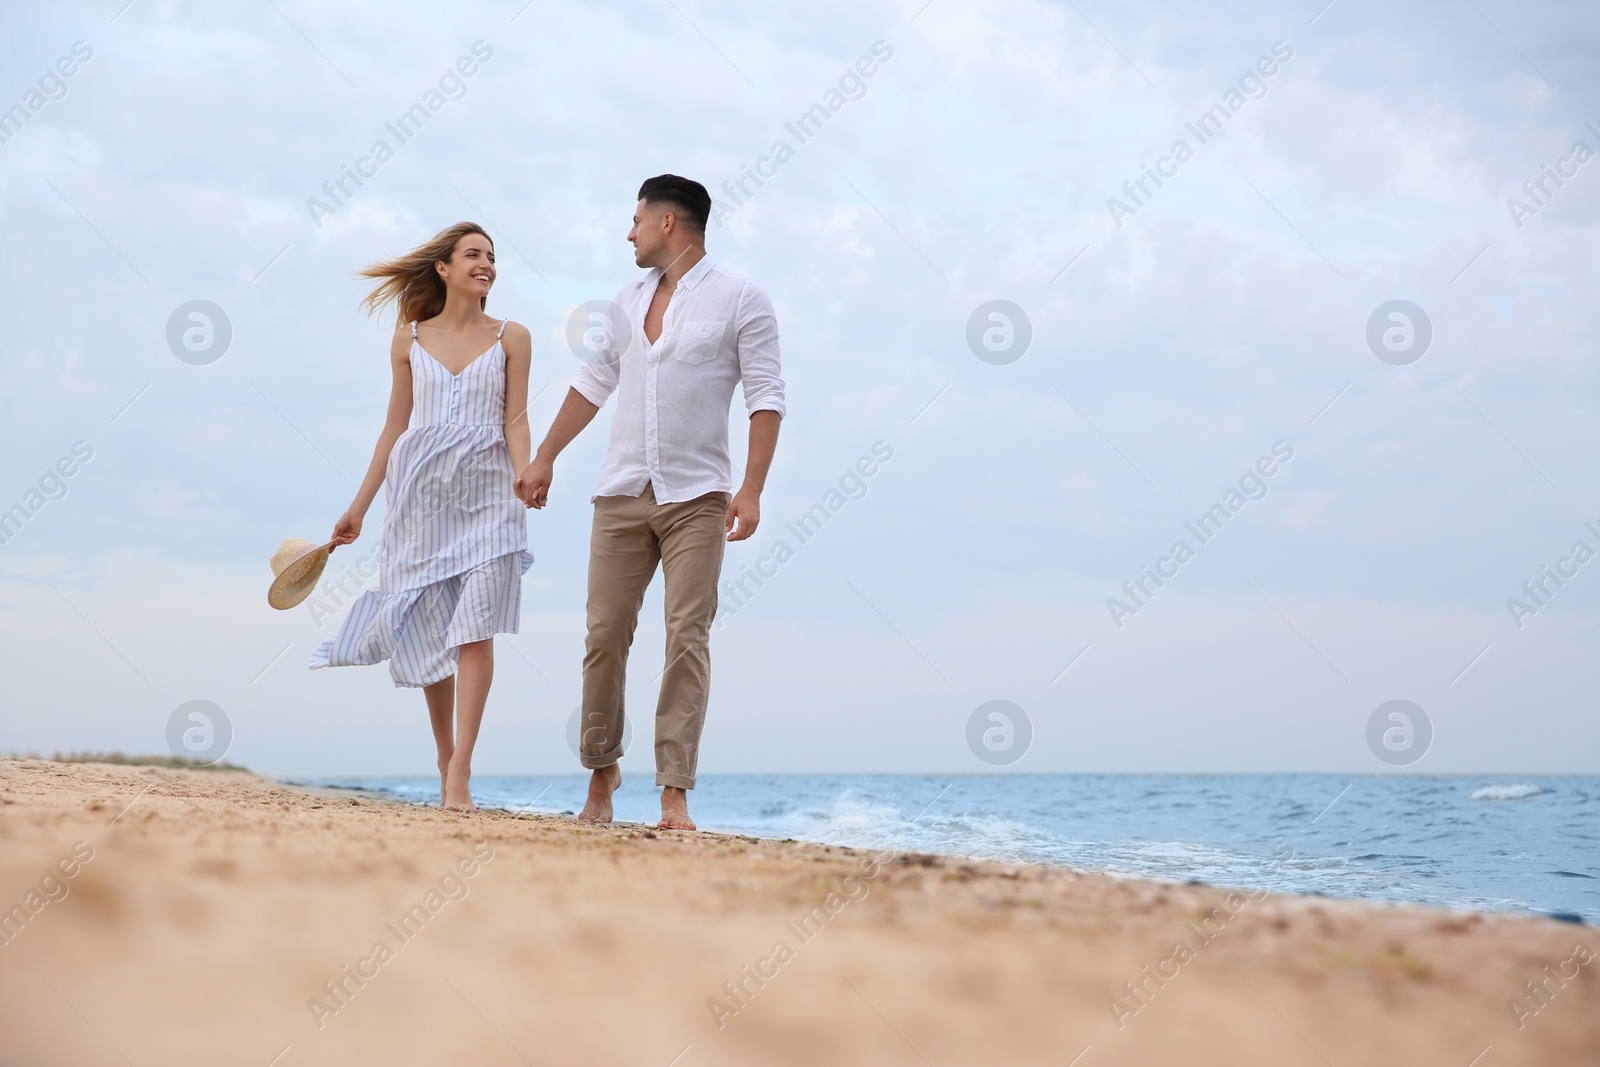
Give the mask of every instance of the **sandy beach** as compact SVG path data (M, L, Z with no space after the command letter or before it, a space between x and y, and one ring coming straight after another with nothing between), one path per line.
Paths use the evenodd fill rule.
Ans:
M0 906L9 912L0 953L0 1062L10 1067L61 1065L541 1064L1080 1064L1446 1065L1591 1064L1600 1061L1600 939L1587 927L1544 919L1257 894L1071 872L707 834L668 834L635 824L591 829L568 817L454 813L287 787L249 774L7 759L0 761Z

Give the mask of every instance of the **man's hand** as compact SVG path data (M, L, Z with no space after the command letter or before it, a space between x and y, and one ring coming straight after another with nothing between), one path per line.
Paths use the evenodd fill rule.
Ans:
M514 491L527 507L541 509L547 504L548 492L553 476L553 462L536 456L516 478L514 484Z
M747 540L756 530L760 520L760 496L775 449L781 417L775 410L761 409L751 413L748 457L743 481L740 490L730 503L726 518L727 541Z
M728 541L732 542L748 539L755 531L760 521L760 512L759 491L747 484L734 496L727 510L725 525Z

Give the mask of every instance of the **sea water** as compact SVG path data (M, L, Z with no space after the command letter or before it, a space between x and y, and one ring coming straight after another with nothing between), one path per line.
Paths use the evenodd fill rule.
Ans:
M1128 876L1463 908L1536 912L1600 924L1600 777L1249 775L1061 775L966 776L854 775L700 775L690 811L701 828L759 837L1063 866ZM473 795L478 806L547 813L579 812L586 792L587 774L550 777L474 776ZM436 777L302 779L301 784L365 789L413 803L438 803ZM614 801L617 820L654 823L659 817L658 793L646 775L627 778Z

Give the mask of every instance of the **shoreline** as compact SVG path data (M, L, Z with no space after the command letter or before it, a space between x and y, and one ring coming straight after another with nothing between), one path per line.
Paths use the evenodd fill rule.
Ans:
M1492 1046L1490 1064L1591 1062L1600 1050L1600 962L1576 961L1577 945L1600 946L1593 930L1535 917L1151 881L1040 865L956 859L706 832L685 835L632 822L594 828L571 817L501 811L455 814L385 796L288 785L250 774L0 759L0 906L9 907L63 861L76 866L58 900L47 901L0 949L0 1060L30 1067L122 1061L140 1064L423 1062L615 1062L708 1064L967 1063L1019 1062L1148 1063L1169 1055L1200 1064L1468 1064ZM1546 982L1543 1000L1532 1000L1523 983Z
M1188 885L1253 892L1264 888L1275 895L1372 904L1429 908L1456 914L1512 915L1541 918L1589 929L1600 928L1600 922L1590 922L1581 914L1531 903L1519 904L1509 901L1498 907L1488 903L1425 901L1315 889L1292 889L1244 885L1240 883L1055 861L1044 858L1007 858L936 849L918 850L909 854L935 856L955 863L984 863L1063 870L1121 880L1144 881L1159 885ZM749 841L759 840L783 844L802 843L871 852L872 846L814 837L778 837L769 833L731 829L701 829L701 833L711 833ZM272 778L288 788L337 790L407 806L438 809L437 802L413 800L379 788L321 784ZM480 810L554 818L576 815L571 811L557 812L508 807L487 807ZM343 775L344 780L405 781L427 781L423 775ZM871 776L934 780L964 777L978 779L1000 776L976 774L944 776L911 773ZM582 773L561 775L489 775L484 777L583 780ZM855 778L851 775L736 775L731 777ZM1485 775L1411 775L1402 777L1429 779L1482 779ZM612 824L653 828L653 823L616 821ZM1398 776L1371 773L1363 777L1382 780ZM1330 774L1325 776L1338 781L1358 777ZM1544 775L1552 779L1593 776ZM1165 843L1188 845L1193 842L1176 840ZM1296 772L1285 772L1284 777L1302 777ZM1526 779L1540 776L1515 775L1510 777ZM1279 860L1268 860L1268 866L1279 864ZM1195 777L1227 777L1207 774Z

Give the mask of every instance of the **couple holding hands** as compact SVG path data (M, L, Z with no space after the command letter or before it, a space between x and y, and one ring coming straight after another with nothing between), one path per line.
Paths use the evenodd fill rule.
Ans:
M545 438L533 454L526 412L532 337L525 326L484 313L496 274L493 242L480 226L459 222L408 254L359 272L380 282L363 304L372 313L395 301L400 311L390 355L393 383L386 421L362 484L330 538L334 546L353 542L380 487L387 485L380 584L357 598L337 635L313 652L311 667L388 663L396 685L423 688L437 747L443 807L471 811L471 759L493 674L493 636L519 630L520 578L530 566L524 510L546 505L556 458L616 393L608 451L594 492L582 689L581 763L592 772L582 820L609 822L622 752L626 663L645 591L659 564L665 580L666 657L656 714L655 752L663 828L692 830L686 792L693 787L710 683L709 639L725 542L748 539L760 521L760 498L786 407L774 310L762 288L718 266L704 250L711 199L701 183L665 174L642 183L628 239L645 274L620 290L606 344L580 367ZM749 419L748 464L735 483L728 447L730 401L740 382Z

